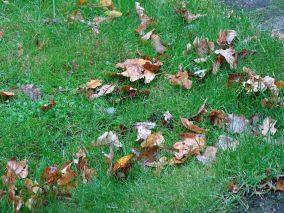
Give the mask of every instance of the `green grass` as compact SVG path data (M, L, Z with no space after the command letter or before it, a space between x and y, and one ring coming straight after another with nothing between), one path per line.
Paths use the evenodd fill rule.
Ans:
M150 42L141 42L140 37L134 31L140 23L135 13L134 0L122 1L114 1L117 9L127 15L101 25L99 35L95 38L88 26L78 22L70 23L65 20L76 8L75 1L56 0L56 17L61 24L51 25L43 24L43 17L53 17L53 8L52 1L38 1L18 1L14 4L0 4L0 30L4 31L4 36L0 41L0 90L7 91L11 88L31 83L39 87L44 95L43 101L35 102L19 92L14 100L0 102L0 141L1 145L0 164L0 175L4 174L7 161L13 156L29 160L29 177L39 181L44 167L57 163L60 165L71 159L79 146L85 146L89 152L88 156L91 166L97 169L97 178L86 185L80 183L72 193L72 200L64 201L51 197L43 212L91 212L162 212L227 212L236 209L242 198L242 191L237 195L229 195L226 191L230 179L235 178L237 184L252 187L264 178L267 168L275 176L279 175L284 167L283 157L284 151L283 146L268 144L264 140L248 135L237 136L241 144L235 152L225 152L218 150L216 162L209 166L203 166L193 159L178 167L166 167L159 177L154 176L153 171L136 165L126 180L120 181L106 175L107 167L100 151L108 148L91 148L91 142L106 131L118 131L120 123L130 128L133 123L139 121L147 121L153 114L160 115L168 109L175 118L173 131L159 125L155 130L162 132L166 140L166 144L170 145L179 140L179 134L184 130L178 118L195 114L205 98L208 97L208 109L221 109L228 113L243 114L248 117L257 112L262 118L269 116L278 120L278 132L275 137L283 139L284 115L283 109L262 109L260 102L263 96L237 96L236 87L228 90L226 83L228 73L232 73L228 67L222 68L216 76L211 75L203 82L194 81L192 90L186 90L172 85L160 74L148 86L139 81L131 84L135 88L152 90L149 98L141 97L118 104L113 104L115 94L88 102L85 96L76 93L76 88L92 79L101 78L104 83L117 82L121 85L130 83L127 79L110 78L109 73L116 72L115 64L129 58L136 58L137 50L151 57L157 56ZM148 15L154 18L157 23L153 25L163 42L172 44L161 59L164 64L162 70L169 73L175 73L179 64L193 70L195 54L183 55L187 43L192 42L195 36L206 37L215 42L220 29L234 29L238 32L239 40L235 46L236 50L246 49L256 50L257 54L240 61L236 72L241 72L243 65L256 70L258 74L271 76L283 81L283 43L270 37L268 33L262 32L251 26L250 21L245 14L232 13L231 19L227 17L228 10L209 0L189 0L189 9L194 13L204 13L209 15L187 25L174 10L177 2L172 0L150 1L139 1ZM126 135L119 137L124 146L122 150L115 153L116 159L131 152L131 147L140 147L135 141L137 132L128 131ZM61 87L69 91L65 93L55 93L57 106L49 112L41 112L39 108L43 103L47 103L54 88ZM225 130L214 129L207 120L200 125L210 130L207 140L208 145L216 144L218 138ZM85 18L90 20L103 14L103 9L82 6L81 11ZM5 213L13 210L3 198L0 202L0 209ZM260 40L246 44L241 42L245 37L257 35ZM37 38L39 42L48 39L48 45L39 51L35 44ZM23 43L24 53L20 59L17 55L17 43ZM112 116L106 114L102 111L108 107L116 107L116 113ZM210 63L206 63L200 68L210 68ZM76 70L72 65L73 61L79 66Z

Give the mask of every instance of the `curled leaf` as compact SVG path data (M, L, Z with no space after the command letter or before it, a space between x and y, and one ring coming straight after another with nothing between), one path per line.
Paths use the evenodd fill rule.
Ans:
M143 148L148 147L158 146L162 146L164 144L165 140L162 134L160 133L162 132L157 132L159 133L154 133L148 136L147 138L141 145Z
M262 127L262 134L263 136L267 136L274 135L276 133L277 129L276 130L275 126L277 122L277 121L272 119L268 117L264 119Z
M185 87L183 88L190 89L192 86L192 81L188 79L188 72L182 70L182 66L180 65L179 64L179 69L177 74L173 75L169 74L166 74L166 76L169 80L171 84L175 85L179 85Z
M180 118L181 121L184 127L185 127L191 131L197 133L205 133L209 131L205 129L203 129L193 124L193 122L188 120L189 119L184 118Z
M217 42L221 49L223 49L228 45L232 44L232 43L236 37L237 36L237 32L234 30L227 30L223 31L220 31L219 34L217 41Z
M128 174L129 171L133 165L132 160L132 159L134 156L134 154L130 154L130 155L125 156L121 158L113 165L112 172L113 175L119 178L125 178Z
M108 145L113 144L115 147L120 148L123 146L119 140L117 134L112 132L113 131L108 131L110 132L106 132L97 139L97 141L92 143L93 146L97 146Z

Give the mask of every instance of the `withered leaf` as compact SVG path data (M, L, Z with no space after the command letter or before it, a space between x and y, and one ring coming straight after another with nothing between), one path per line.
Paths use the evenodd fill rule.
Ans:
M184 118L180 118L181 121L184 127L185 127L191 131L195 133L205 133L209 131L205 129L203 129L193 124L193 122L188 120L189 119Z
M178 85L182 86L187 89L190 89L192 86L192 81L188 79L188 73L187 71L183 71L182 67L183 66L179 65L179 69L177 74L173 75L169 74L166 74L166 76L173 85Z
M28 190L30 194L36 194L40 189L39 184L36 182L38 181L34 181L30 179L26 179L24 183L24 185Z
M284 107L284 99L279 97L274 97L270 98L266 98L261 101L262 106L265 107L271 108L278 107L282 107L280 108Z
M109 21L109 19L105 17L96 17L92 22L88 22L88 24L92 29L94 36L98 35L99 33L99 26L102 22Z
M162 132L157 132L159 133L154 133L148 136L146 140L141 144L142 148L149 147L158 146L162 146L164 144L165 140L162 134L160 133Z
M183 8L184 9L176 9L183 17L187 22L191 22L201 17L206 16L205 14L198 14L200 13L194 14Z
M26 160L22 161L17 161L16 158L17 157L13 157L7 164L7 168L9 171L9 169L14 172L17 177L22 178L26 178L28 175L28 165Z
M277 122L277 121L268 117L266 117L263 122L262 129L262 135L265 136L274 135L276 133L277 129L276 130L275 126Z
M189 120L193 120L197 122L201 122L202 120L202 115L206 113L207 111L206 106L208 99L209 98L206 98L196 114L190 117Z
M42 174L42 180L48 183L52 183L52 184L56 183L59 177L59 170L57 165L52 165L54 166L49 166L45 168Z
M116 67L124 70L124 72L120 73L117 74L125 77L129 77L131 82L132 82L136 81L140 79L144 79L144 81L147 85L149 83L155 78L156 74L155 74L160 68L163 64L161 62L157 61L152 63L150 60L140 59L127 59L125 62L116 64Z
M134 154L130 154L121 158L113 165L112 172L113 175L119 178L125 178L128 174L129 171L133 165L132 159L134 156Z
M240 143L236 140L224 135L220 135L219 138L218 142L218 146L223 150L227 150L232 149L230 150L235 150L236 148L239 144Z
M13 206L15 210L15 212L20 212L20 210L22 207L23 203L23 199L20 191L19 195L16 195L16 193L15 189L10 189L9 191L8 198L8 202L13 205Z
M139 33L140 35L144 35L144 31L146 30L149 24L153 22L153 20L143 12L146 10L142 7L141 7L139 2L135 2L135 7L137 15L139 18L141 22L141 24L139 26L135 31Z
M198 155L197 158L197 160L204 164L208 164L215 160L217 151L217 148L212 146L208 146L210 147L207 147L205 151L202 155Z
M155 30L156 29L153 29L147 33L143 36L140 38L144 41L146 41L150 39L152 35Z
M275 186L275 190L278 191L284 191L284 180L280 180L276 182Z
M220 55L224 57L227 62L230 66L231 71L232 70L236 69L237 58L235 56L235 50L233 48L230 48L223 50L224 49L216 50L215 53Z
M156 127L156 123L150 122L139 122L135 124L134 127L135 128L138 130L137 141L144 140L146 140L147 139L150 134L151 136L151 129L152 129Z
M87 0L77 0L77 4L80 8L80 6L86 4L87 2Z
M224 122L225 123L227 119L227 116L223 110L212 110L209 115L211 121L214 127L215 126L219 126L217 127L222 128Z
M45 105L41 106L41 110L44 111L48 111L55 107L57 103L54 101L54 97L52 96L50 96L50 100L48 104L43 104Z
M26 84L28 85L23 85L21 88L25 95L29 96L32 100L37 101L42 99L42 95L40 91L35 85L31 84Z
M93 146L97 146L108 145L113 144L115 147L120 148L123 146L121 142L120 142L118 137L116 133L114 133L111 131L107 132L106 132L97 139L97 141L92 143Z
M144 166L147 166L152 163L156 160L157 160L157 157L160 150L160 147L158 146L153 146L149 147L145 147L139 150L137 149L132 149L132 152L136 155L138 160L143 163Z
M227 122L228 128L231 132L236 133L242 133L247 130L249 122L243 115L239 116L233 113L234 114L229 114L228 117Z
M102 7L106 7L111 8L113 7L113 3L112 0L99 0L99 2Z
M4 97L8 97L8 98L16 96L15 95L15 93L14 92L10 92L0 91L0 96Z
M0 202L2 198L6 195L6 191L0 189Z
M218 73L216 72L218 72L220 68L222 63L225 59L222 55L218 55L213 64L212 68L212 72L214 75Z
M214 48L215 46L213 42L210 42L208 38L205 38L201 40L201 39L197 37L194 39L193 46L196 50L199 56L203 57L210 53L210 51L214 51Z
M100 86L102 85L100 84L102 84L100 80L96 79L94 80L89 81L91 82L87 82L86 87L87 85L86 89L88 90L89 89L95 89Z
M217 42L221 49L223 49L228 45L232 44L233 41L237 35L237 32L234 30L226 30L224 31L220 31L219 34L217 41Z
M237 194L238 192L238 188L236 184L235 185L235 180L233 179L231 179L229 183L228 188L228 190L227 188L228 192L233 192L231 193Z
M59 178L58 178L57 182L58 184L63 190L67 190L72 189L77 185L76 176L76 175L75 171L71 168L72 164L72 161L68 161L70 162L66 162L62 169L61 169Z
M91 100L96 99L94 98L98 98L105 95L109 94L113 92L116 86L115 84L105 84L107 85L103 85L99 90L97 93L89 95L88 99L89 98Z
M246 73L233 73L228 75L227 84L228 87L231 87L234 82L239 83L243 82L247 77Z
M166 50L167 49L163 44L161 41L159 36L155 34L153 34L149 37L151 38L153 47L158 53L163 54Z

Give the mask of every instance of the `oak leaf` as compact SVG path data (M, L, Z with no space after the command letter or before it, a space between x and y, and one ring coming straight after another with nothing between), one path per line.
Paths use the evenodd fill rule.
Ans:
M182 67L183 66L179 65L179 69L177 74L173 75L169 74L166 74L166 76L169 80L171 84L175 85L179 85L185 87L183 88L190 89L192 86L192 81L188 79L188 73L187 71L183 71Z

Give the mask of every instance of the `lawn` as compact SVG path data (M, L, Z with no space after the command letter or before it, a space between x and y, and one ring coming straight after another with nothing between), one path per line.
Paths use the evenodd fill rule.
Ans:
M239 90L241 85L235 84L232 88L227 87L228 74L241 72L244 66L249 67L262 77L268 75L278 80L284 80L283 42L276 38L271 38L270 33L257 30L245 14L234 12L210 0L194 0L188 1L187 9L194 13L208 14L188 24L179 13L175 13L175 7L180 5L181 1L166 0L154 1L141 0L140 3L147 15L156 20L147 30L154 28L165 44L169 44L166 52L160 56L153 48L150 41L141 41L140 35L135 32L140 22L136 14L134 0L114 0L115 8L124 15L109 22L100 23L99 32L95 37L88 24L77 21L68 21L68 17L77 9L76 1L66 1L62 0L50 1L39 0L35 1L12 1L8 4L0 3L0 29L3 33L0 43L0 91L15 91L16 97L9 99L2 99L0 103L0 141L1 145L0 164L0 176L5 175L7 162L14 156L21 160L27 159L29 167L29 178L40 183L43 170L50 165L63 165L67 160L72 160L79 146L86 151L90 166L96 169L96 177L85 185L79 177L78 184L71 192L72 196L67 199L61 196L49 195L48 200L39 211L46 212L223 212L235 211L243 204L243 197L246 191L252 192L259 182L265 179L267 173L276 178L283 174L284 164L284 152L283 145L268 142L263 138L250 133L240 134L228 134L226 128L214 128L207 118L197 125L210 131L206 134L208 146L216 145L221 134L227 134L239 141L239 145L235 151L225 151L218 149L216 160L207 166L202 164L192 157L181 165L164 167L158 177L151 168L145 168L136 163L125 179L120 180L107 174L108 166L101 151L108 152L108 147L93 147L92 142L107 131L117 132L123 148L115 151L115 161L123 156L131 153L132 148L141 146L136 142L137 132L132 130L133 123L153 120L158 123L153 132L162 132L167 147L172 147L174 143L180 140L180 134L186 131L178 118L189 117L197 112L204 100L208 97L207 108L209 112L214 109L223 110L228 114L235 113L249 118L257 113L262 121L266 116L277 120L277 132L273 138L284 141L284 107L266 108L261 105L261 101L268 93L248 94ZM239 35L233 46L237 52L243 49L255 50L256 54L239 60L237 70L230 70L229 66L222 66L216 75L210 74L201 81L191 78L193 82L192 88L188 90L170 83L162 73L176 74L179 64L191 71L197 66L203 69L211 70L214 57L201 64L196 64L193 60L198 57L194 51L184 54L186 45L197 36L216 42L220 30L235 30ZM163 65L160 72L151 83L145 85L143 81L130 82L128 78L120 78L111 74L119 72L115 65L128 59L138 58L139 53L153 58L158 56ZM78 88L92 79L100 79L104 84L113 83L151 91L148 97L142 96L117 102L117 94L111 94L90 101ZM105 8L89 7L97 1L89 0L87 4L81 5L80 10L85 19L90 21L99 16L104 16ZM42 100L34 101L23 93L20 88L27 84L35 84L43 94ZM158 121L167 110L174 116L173 128L166 128ZM57 105L49 111L44 112L39 108L49 101L50 95L54 95ZM1 212L12 212L14 207L3 197L0 201ZM228 184L233 178L240 189L235 195L227 191ZM250 42L243 42L247 37L256 35L257 39ZM121 134L120 125L127 127L126 134ZM23 187L23 181L17 180L17 188ZM48 18L56 18L56 23L46 22ZM111 107L115 109L114 113L104 112ZM23 49L23 53L19 55L19 44ZM23 212L29 212L28 207L22 207ZM4 183L0 182L0 189L5 189ZM40 47L43 41L48 42ZM279 96L283 96L283 89ZM164 154L170 156L169 151Z

